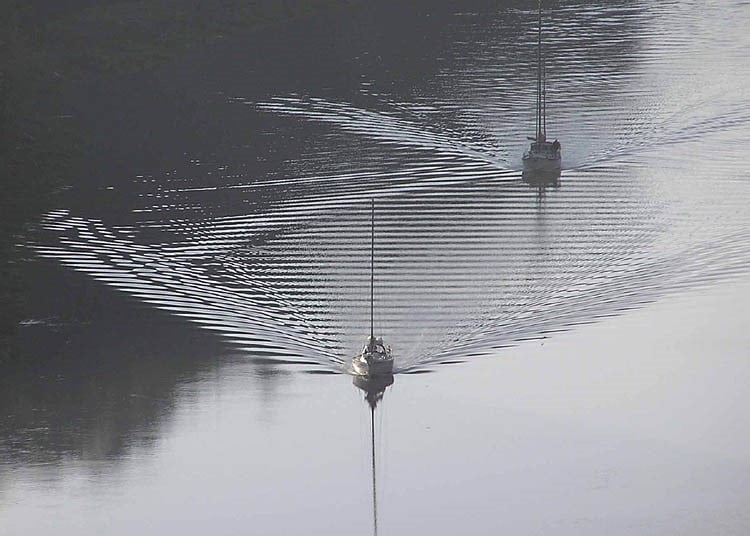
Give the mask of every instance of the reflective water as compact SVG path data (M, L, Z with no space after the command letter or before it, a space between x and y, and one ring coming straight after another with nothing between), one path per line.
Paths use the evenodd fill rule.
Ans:
M747 470L746 354L750 200L745 154L750 143L750 38L745 34L750 4L727 2L559 2L547 14L548 134L562 140L564 173L556 184L531 185L521 179L520 158L534 125L535 13L531 2L416 9L375 7L302 21L276 36L241 37L127 86L108 100L81 105L81 114L106 133L86 184L29 232L30 270L38 274L37 318L27 319L19 340L32 364L3 379L0 514L9 534L84 533L365 533L372 530L369 414L362 394L342 371L369 331L370 198L376 201L375 327L394 348L396 376L377 411L380 534L433 533L649 533L741 534L750 522L741 505L750 498ZM97 115L110 102L120 102L110 125L100 126Z

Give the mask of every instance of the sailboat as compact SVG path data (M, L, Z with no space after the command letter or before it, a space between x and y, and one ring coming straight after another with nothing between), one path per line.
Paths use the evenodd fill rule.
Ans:
M386 346L383 341L382 337L375 337L374 332L374 264L375 242L375 211L374 200L371 200L371 252L370 305L370 334L367 341L361 351L359 355L352 360L352 370L356 375L369 377L384 376L391 375L393 370L393 359L390 346Z
M550 175L559 174L561 169L561 147L558 139L551 142L547 140L546 127L546 86L545 71L542 52L542 4L539 0L537 61L537 87L536 110L536 136L527 138L532 141L529 148L523 155L524 176L535 175Z

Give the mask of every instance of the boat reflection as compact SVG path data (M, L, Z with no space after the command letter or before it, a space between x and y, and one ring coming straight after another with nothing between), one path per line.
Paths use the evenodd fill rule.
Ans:
M534 187L541 187L545 188L550 187L559 188L560 184L561 173L560 170L552 171L534 171L524 170L522 174L522 180L527 184Z
M378 403L382 400L386 388L394 383L394 378L392 374L384 374L375 376L354 376L353 383L361 390L365 392L365 399L373 412Z
M522 177L523 182L537 190L537 198L540 199L544 197L547 188L559 189L561 182L561 173L559 170L553 171L532 171L524 170Z
M377 405L382 399L387 387L393 384L394 378L392 374L369 377L359 376L355 376L353 380L354 385L365 392L365 399L370 407L371 459L372 485L373 527L373 534L377 536L378 531L377 502L376 469L375 438L374 413Z

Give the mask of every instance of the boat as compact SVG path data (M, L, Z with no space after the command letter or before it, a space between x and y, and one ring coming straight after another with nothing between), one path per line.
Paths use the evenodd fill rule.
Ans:
M360 353L352 361L352 370L356 375L366 377L388 376L392 374L393 368L393 359L390 346L384 344L382 337L375 337L374 332L374 264L375 242L375 211L374 200L371 200L371 256L370 299L370 334Z
M542 2L539 0L538 21L537 66L536 126L535 137L528 137L532 142L528 150L523 153L523 173L525 177L534 176L559 175L561 168L561 146L558 140L549 141L546 132L546 80L542 49Z

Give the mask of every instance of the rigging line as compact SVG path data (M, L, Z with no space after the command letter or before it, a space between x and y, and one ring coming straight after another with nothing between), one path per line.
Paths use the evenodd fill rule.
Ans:
M537 60L538 60L537 71L537 141L541 141L542 127L542 111L541 109L542 105L542 89L541 66L541 51L542 29L542 13L541 0L538 1L538 41Z
M374 201L374 197L371 201L371 286L371 299L370 316L371 332L370 334L371 340L374 336L374 248L375 244L374 227L374 214L375 210Z
M542 131L546 140L546 66L543 58L541 66L542 78L542 109L543 107L542 116Z

